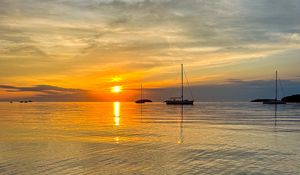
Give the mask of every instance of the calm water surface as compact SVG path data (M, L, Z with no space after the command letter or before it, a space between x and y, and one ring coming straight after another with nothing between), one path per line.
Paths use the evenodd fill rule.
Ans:
M0 174L26 174L30 175L37 174L133 174L233 174L300 174L300 105L292 104L278 106L276 114L274 106L257 103L197 103L193 106L170 106L160 103L146 104L142 105L133 103L30 103L26 104L14 103L0 103Z

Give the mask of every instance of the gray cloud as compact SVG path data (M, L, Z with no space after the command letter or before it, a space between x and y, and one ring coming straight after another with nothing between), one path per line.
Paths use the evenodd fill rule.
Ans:
M45 52L34 46L26 45L20 46L19 44L19 46L7 48L3 53L3 54L8 55L12 55L16 56L16 52L19 56L25 57L26 56L43 57L44 58L48 56Z
M26 92L34 92L35 94L30 96L24 97L8 98L0 98L0 101L15 100L24 100L43 101L101 101L101 98L95 98L91 93L89 90L70 88L65 88L56 86L46 85L38 85L27 87L23 87L4 85L0 85L0 89L2 89L6 91L11 93Z
M87 90L77 89L68 88L64 88L56 86L46 85L38 85L30 87L21 87L5 85L0 85L0 89L5 89L6 91L13 92L40 92L46 94L57 94L70 93L87 92Z

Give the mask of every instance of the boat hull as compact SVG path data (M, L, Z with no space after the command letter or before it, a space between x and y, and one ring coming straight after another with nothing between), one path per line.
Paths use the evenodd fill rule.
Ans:
M264 104L286 104L286 102L278 100L274 100L272 101L266 101L262 103Z
M189 100L182 101L178 101L168 100L164 102L168 105L193 105L194 101L187 101Z
M147 99L138 99L140 100L136 100L135 103L140 103L153 102L151 100Z

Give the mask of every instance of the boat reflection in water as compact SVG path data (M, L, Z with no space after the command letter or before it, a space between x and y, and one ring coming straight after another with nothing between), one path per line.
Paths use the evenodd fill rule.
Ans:
M182 144L184 142L183 127L183 122L184 112L184 108L182 104L181 108L181 112L180 115L181 113L180 118L180 127L179 140L177 142L178 144Z

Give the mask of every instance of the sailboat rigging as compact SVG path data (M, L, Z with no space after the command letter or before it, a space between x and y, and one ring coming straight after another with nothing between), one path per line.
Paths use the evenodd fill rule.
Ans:
M135 101L135 103L139 103L152 102L151 100L147 99L143 99L143 87L141 83L140 94L140 99Z
M181 96L179 97L172 97L164 102L168 105L193 105L194 101L194 99L192 100L185 99L184 101L184 91L183 76L184 72L183 68L183 64L181 64Z
M276 70L276 79L275 94L275 99L273 100L264 101L263 104L285 104L287 103L281 100L278 100L278 73Z

